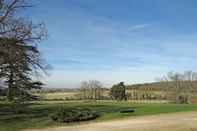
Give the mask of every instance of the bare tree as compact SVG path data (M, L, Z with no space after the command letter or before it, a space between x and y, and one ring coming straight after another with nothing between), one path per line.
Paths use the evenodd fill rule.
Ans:
M178 73L170 72L165 76L161 79L163 83L167 84L166 85L165 90L168 96L168 98L171 97L171 98L176 100L177 103L188 103L189 101L190 95L192 92L192 91L196 90L196 86L197 84L195 84L197 81L197 73L191 71L187 71L183 73Z
M9 32L11 32L16 29L10 27L14 22L15 21L21 18L18 15L18 11L20 11L20 10L31 6L29 5L27 0L0 0L0 34L1 36Z
M102 98L103 94L103 87L102 83L96 80L88 80L90 81L85 81L81 83L80 92L82 100L83 99L91 99L98 100Z
M183 75L183 80L184 80L186 85L184 85L188 87L188 91L191 92L196 91L197 89L197 73L192 71L185 71Z
M81 81L80 94L81 99L88 99L89 95L88 96L89 87L88 82L84 81L82 83Z

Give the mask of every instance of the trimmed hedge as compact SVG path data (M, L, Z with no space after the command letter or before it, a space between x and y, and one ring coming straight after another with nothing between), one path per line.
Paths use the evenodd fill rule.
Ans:
M79 109L72 109L60 108L58 111L51 115L51 119L54 121L64 123L76 122L81 121L86 121L95 119L100 116L99 115L98 113L87 108L85 109L77 108Z

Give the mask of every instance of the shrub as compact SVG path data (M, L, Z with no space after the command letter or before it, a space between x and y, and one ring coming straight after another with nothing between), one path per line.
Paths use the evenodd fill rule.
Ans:
M131 113L135 112L135 109L124 109L119 112L121 113Z
M51 119L54 121L61 122L65 123L64 122L70 123L68 122L71 122L84 121L96 119L99 115L99 114L94 111L91 110L87 108L85 109L79 109L81 108L75 109L70 109L60 108L58 111L51 115Z

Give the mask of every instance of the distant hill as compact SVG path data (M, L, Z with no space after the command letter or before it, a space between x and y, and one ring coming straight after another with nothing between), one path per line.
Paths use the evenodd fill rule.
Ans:
M147 83L141 84L127 85L127 89L130 90L147 90L156 91L160 91L165 90L168 85L167 82L155 82L151 83ZM197 81L195 81L191 84L193 84L193 86L195 86L197 90ZM186 81L183 83L186 85L189 83Z
M147 83L139 84L127 85L127 90L144 90L149 89L154 91L158 91L162 90L166 87L166 83L164 82L154 82L152 83Z

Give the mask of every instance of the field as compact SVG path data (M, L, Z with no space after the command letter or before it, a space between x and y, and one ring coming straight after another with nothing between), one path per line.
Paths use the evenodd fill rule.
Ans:
M61 92L47 93L40 93L34 94L38 96L39 96L43 99L48 100L60 100L71 99L75 99L77 94L79 93L75 91L71 92Z
M80 94L79 90L71 90L71 89L68 91L58 91L50 92L38 93L34 93L34 95L38 96L44 100L75 100L80 98L79 95ZM106 90L102 92L102 94L105 98L109 98L110 97L109 94L109 90Z
M193 111L197 111L197 105L193 104L184 104L180 105L176 104L141 104L136 104L131 102L99 101L74 101L68 102L62 101L60 102L56 101L51 101L47 102L43 101L44 102L34 102L25 104L22 106L22 110L17 114L12 113L12 108L13 108L11 104L5 102L1 102L0 105L0 131L18 131L23 129L38 128L47 128L57 126L66 126L69 124L59 124L55 122L52 121L49 116L60 107L73 108L79 107L84 108L88 107L100 113L102 115L97 119L93 121L106 121L116 119L122 119L130 117L134 118L140 116L152 115L156 114L167 113L180 112ZM132 108L136 110L135 113L128 113L124 114L120 113L120 110L124 109L128 109L126 108ZM75 122L74 125L76 124Z

